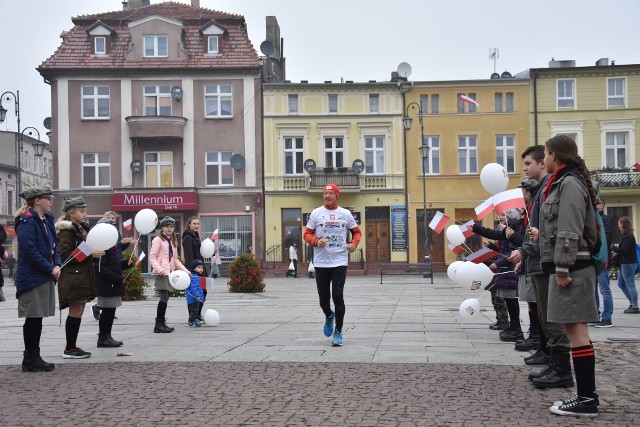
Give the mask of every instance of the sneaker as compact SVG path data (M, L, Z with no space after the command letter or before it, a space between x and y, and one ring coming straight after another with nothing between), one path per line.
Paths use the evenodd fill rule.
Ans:
M99 320L101 308L96 304L95 303L92 307L92 313L95 320Z
M624 313L631 314L636 314L640 313L640 308L636 307L633 307L631 306L625 310L624 309Z
M69 349L65 349L63 354L63 358L68 359L80 359L87 358L91 356L91 353L76 347L77 348Z
M555 401L552 406L556 406L565 405L569 404L578 400L578 398L577 394L575 394L569 399L567 399L559 401ZM594 398L593 398L596 405L599 405L599 398L598 394L594 392Z
M342 346L343 344L342 332L336 330L333 334L332 342L332 346L336 347L337 346Z
M194 320L189 321L189 326L192 327L201 327L201 324L198 319L194 319Z
M611 319L603 319L594 326L597 328L608 328L612 327L612 324Z
M573 399L570 399L564 403L557 406L552 406L549 408L551 412L560 415L566 415L582 417L594 417L598 415L598 405L595 398L585 398L577 397Z
M331 317L325 319L324 328L323 332L326 337L330 337L332 335L333 331L333 324L335 317L335 312L332 311L332 313Z

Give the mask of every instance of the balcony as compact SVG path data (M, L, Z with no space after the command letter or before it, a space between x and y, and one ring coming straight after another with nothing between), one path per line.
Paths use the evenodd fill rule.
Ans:
M169 116L130 116L125 118L128 124L129 130L129 137L138 139L153 138L184 139L184 129L187 119L183 117Z
M590 174L593 181L597 181L600 185L601 189L631 188L636 189L640 189L640 172L634 169L624 168L612 168L607 167L590 171Z
M265 188L269 191L283 191L288 192L316 190L322 189L327 183L334 183L343 188L362 191L391 190L396 190L401 191L404 187L404 180L403 175L396 175L392 174L382 175L375 175L357 174L350 169L343 172L343 168L325 171L323 167L310 174L285 176L265 177Z
M310 174L310 181L309 188L321 188L328 184L332 183L336 184L341 188L360 188L359 175L352 170L349 170L345 167L331 168L333 167L326 167L322 170L318 169Z

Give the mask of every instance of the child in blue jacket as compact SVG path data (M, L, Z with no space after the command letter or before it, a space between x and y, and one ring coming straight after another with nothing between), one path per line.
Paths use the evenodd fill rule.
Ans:
M201 325L199 318L199 311L200 303L204 302L205 300L204 294L200 286L200 278L204 271L204 266L203 261L199 259L195 259L191 265L191 273L192 273L190 286L185 291L189 314L189 319L188 323L190 327L200 327Z

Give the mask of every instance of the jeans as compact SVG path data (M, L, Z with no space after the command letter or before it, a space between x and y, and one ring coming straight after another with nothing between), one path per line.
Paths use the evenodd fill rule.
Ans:
M601 320L611 320L612 315L613 311L613 300L611 291L610 286L609 276L609 272L610 271L606 270L597 276L595 295L597 309L600 314L600 307L598 289L599 288L602 295L603 303L603 310L601 314Z
M637 263L632 264L621 264L618 274L618 286L629 301L630 305L635 308L639 307L638 306L638 295L634 280L635 271L637 267Z

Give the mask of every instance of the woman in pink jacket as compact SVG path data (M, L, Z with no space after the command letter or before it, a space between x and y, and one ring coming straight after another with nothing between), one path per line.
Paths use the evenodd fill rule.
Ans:
M160 298L157 309L157 315L154 330L155 333L170 333L175 329L167 326L165 316L168 302L172 288L169 282L169 275L173 270L180 269L190 275L192 275L177 258L177 238L174 231L175 227L175 220L167 215L160 222L161 229L156 237L153 239L150 254L150 263L152 267L152 273L156 275L155 284L156 291L158 291Z

